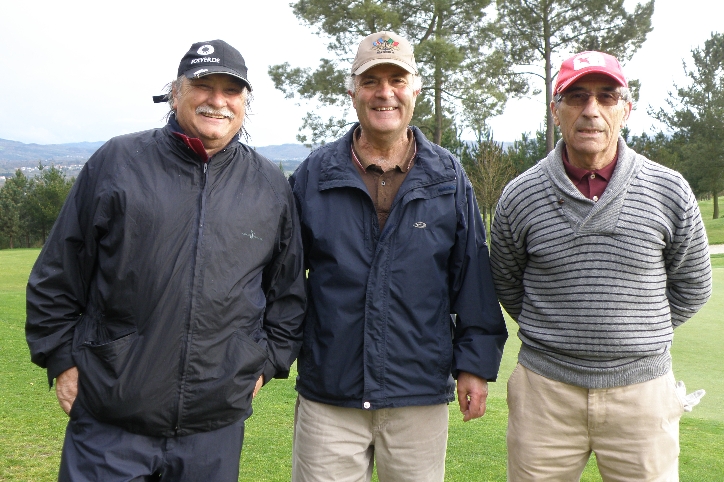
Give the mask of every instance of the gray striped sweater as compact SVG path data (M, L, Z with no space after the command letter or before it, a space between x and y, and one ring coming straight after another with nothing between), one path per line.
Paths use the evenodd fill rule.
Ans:
M706 235L695 197L687 183L679 173L651 161L633 151L619 137L617 166L604 194L595 203L582 195L565 174L561 156L564 145L562 140L549 155L510 183L505 189L498 204L491 232L491 265L499 301L518 323L521 346L519 362L531 370L551 379L586 388L606 388L643 382L665 374L671 367L670 348L673 337L673 328L685 322L703 306L711 294L711 268Z

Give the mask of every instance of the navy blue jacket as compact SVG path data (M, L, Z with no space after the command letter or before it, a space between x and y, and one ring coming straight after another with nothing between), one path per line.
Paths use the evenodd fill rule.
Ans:
M373 202L349 154L355 125L344 137L312 152L290 179L300 216L308 277L308 303L302 347L298 361L297 391L308 399L337 406L373 409L445 403L454 400L454 377L462 370L489 380L496 380L507 332L491 279L484 229L471 184L458 161L448 151L431 143L413 126L418 156L397 194L384 228L381 232Z
M30 275L28 284L26 334L34 363L47 368L50 380L75 365L79 372L79 393L74 406L79 403L95 418L133 432L166 437L216 430L249 415L254 384L260 375L286 377L300 346L305 302L301 236L291 189L276 165L235 140L205 163L173 133L171 124L165 127L111 139L88 160L72 189Z

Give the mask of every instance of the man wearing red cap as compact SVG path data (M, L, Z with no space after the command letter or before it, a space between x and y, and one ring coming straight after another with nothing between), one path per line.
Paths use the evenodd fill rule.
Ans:
M292 478L293 482L369 482L375 465L380 482L443 482L448 428L448 404L455 399L456 384L460 409L466 422L485 414L488 381L495 381L507 333L490 276L488 254L483 225L471 185L460 164L448 151L428 141L419 129L409 125L421 82L410 43L392 32L377 32L361 41L347 87L359 120L343 137L312 152L290 179L299 208L308 277L309 303L298 367Z
M550 108L562 137L554 151L508 185L500 198L491 232L491 262L498 298L518 324L521 344L517 366L508 381L508 476L511 481L578 480L593 451L604 481L678 481L678 424L682 413L698 403L702 390L687 396L682 382L677 385L672 372L670 349L674 330L701 309L711 294L711 269L706 235L694 194L681 175L632 151L619 134L632 110L630 93L618 60L602 52L582 52L562 63Z
M58 403L69 416L58 481L91 482L159 481L168 482L237 482L245 419L251 414L251 400L263 383L274 377L286 377L299 348L305 301L300 231L291 189L281 171L239 140L251 86L241 53L222 40L194 43L179 64L178 73L169 93L153 100L168 101L172 109L166 127L113 138L101 147L85 164L32 271L28 282L26 335L33 361L47 370L49 382L55 381Z

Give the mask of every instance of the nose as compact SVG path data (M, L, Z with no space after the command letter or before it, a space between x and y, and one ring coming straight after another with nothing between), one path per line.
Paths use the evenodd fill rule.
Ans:
M213 88L209 93L207 100L207 104L213 107L222 107L226 105L226 101L223 89L219 88Z
M394 95L393 89L391 84L386 80L382 80L379 84L376 93L378 97L387 99L393 97Z
M600 106L597 100L595 95L591 95L588 99L586 103L583 107L582 114L587 117L598 117L600 113Z

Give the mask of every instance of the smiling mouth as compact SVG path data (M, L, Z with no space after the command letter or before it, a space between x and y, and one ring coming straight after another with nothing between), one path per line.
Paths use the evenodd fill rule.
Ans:
M393 111L397 109L397 107L380 107L376 108L373 108L373 110L378 111L383 111L381 112L388 111Z

